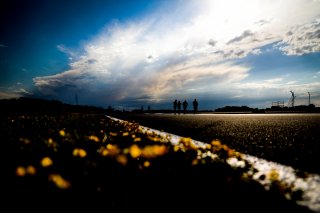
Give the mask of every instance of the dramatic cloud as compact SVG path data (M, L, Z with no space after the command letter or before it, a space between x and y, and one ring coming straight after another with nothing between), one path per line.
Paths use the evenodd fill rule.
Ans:
M239 42L245 39L254 35L250 30L245 30L241 35L234 38L227 42L227 44L231 44L237 42Z
M251 66L237 63L236 59L244 58L249 54L262 55L261 47L278 41L277 47L287 55L308 53L319 51L319 27L320 3L311 0L277 1L206 1L185 1L183 6L177 5L159 10L139 20L134 20L123 23L115 22L110 24L95 37L84 45L82 52L77 54L60 44L56 47L73 58L69 70L52 76L41 76L34 78L34 83L42 94L59 97L67 100L77 94L84 100L95 99L102 105L127 101L131 103L150 102L163 102L170 101L174 97L194 98L203 94L213 94L218 91L223 95L229 96L225 89L228 84L228 91L250 88L271 88L283 79L268 80L257 83L243 83L250 74Z
M210 39L208 43L210 45L213 47L216 45L217 41L216 41L212 39Z
M21 97L21 95L16 93L6 92L4 92L0 91L0 99L9 99Z
M26 90L27 89L22 88L22 84L19 82L17 82L16 85L14 85L10 87L5 89L3 88L0 89L3 91L0 91L0 99L5 99L18 98L24 96L33 95L33 93Z
M278 44L283 52L288 55L301 55L309 53L316 52L320 51L320 19L318 19L314 22L303 25L296 26L286 33L285 38Z

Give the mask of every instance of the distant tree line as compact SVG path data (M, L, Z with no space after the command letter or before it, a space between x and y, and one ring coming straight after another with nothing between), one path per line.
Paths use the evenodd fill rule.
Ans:
M247 106L224 106L226 107L219 108L214 111L216 112L252 112L254 109Z
M255 113L274 112L316 112L320 112L320 108L315 106L314 104L310 104L309 106L304 105L300 105L293 107L286 107L272 106L271 108L261 109L255 108L251 108L247 106L226 106L216 109L215 112L250 112Z
M55 100L48 100L37 98L30 98L23 97L16 99L4 99L0 100L0 114L17 113L53 113L82 112L105 112L106 110L102 108L98 107L91 106L85 105L74 105L63 103L59 101Z

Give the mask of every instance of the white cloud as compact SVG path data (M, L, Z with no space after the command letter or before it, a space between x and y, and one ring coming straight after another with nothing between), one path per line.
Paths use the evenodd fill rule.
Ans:
M270 79L264 80L264 82L269 83L275 83L283 81L283 79L281 78L273 78L275 79Z
M261 49L254 49L251 53L255 55L259 55L263 53L262 52Z
M0 91L0 99L8 99L17 98L21 97L21 95L16 93L8 92Z
M7 99L18 98L27 95L32 95L33 93L28 91L25 89L20 87L21 85L22 84L18 82L17 84L13 86L8 88L1 91L0 92L0 99Z
M21 88L15 92L23 95L32 95L32 93L23 88Z
M56 46L59 50L68 54L73 59L69 70L59 74L34 78L34 83L44 94L53 95L66 95L66 91L72 93L81 91L82 96L93 97L100 97L104 100L115 101L144 98L159 101L168 98L174 94L182 94L188 96L193 96L213 91L224 91L227 83L238 86L229 89L246 88L262 88L276 86L283 79L276 79L263 81L258 84L253 83L241 84L244 79L249 76L250 67L244 64L236 64L231 60L245 57L250 53L258 55L262 53L260 47L278 41L282 41L280 48L287 54L297 54L297 46L316 44L314 48L306 48L310 52L319 50L316 43L318 22L314 22L315 18L320 16L320 4L314 1L306 0L262 1L248 0L242 1L236 0L214 1L209 0L205 1L183 1L183 5L177 4L173 7L161 9L139 20L135 20L125 23L115 22L104 29L94 38L86 43L83 48L83 52L76 54L62 45ZM299 43L293 39L293 34L295 39L301 36L305 39ZM286 34L290 28L292 31L292 35Z
M69 48L68 48L64 45L62 44L60 44L56 46L59 51L64 53L68 55L69 57L67 58L71 61L76 58L77 58L77 54Z
M292 28L291 30L287 32L284 38L278 45L283 52L288 55L301 55L314 52L319 52L320 50L320 19L317 19L317 20L311 23L309 23Z

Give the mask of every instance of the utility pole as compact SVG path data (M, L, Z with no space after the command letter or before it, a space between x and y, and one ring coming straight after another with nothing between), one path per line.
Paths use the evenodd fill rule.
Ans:
M310 92L308 92L309 100L309 105L308 105L309 107L311 103L310 100Z

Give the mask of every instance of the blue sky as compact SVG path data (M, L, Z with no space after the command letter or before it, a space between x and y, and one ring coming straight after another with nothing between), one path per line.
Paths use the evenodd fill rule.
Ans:
M320 106L320 0L268 0L264 1L244 0L168 0L110 1L82 0L76 1L6 0L1 2L0 22L2 31L0 35L0 98L12 98L24 96L42 97L74 104L76 93L80 104L131 109L150 105L153 109L170 108L174 99L186 100L190 102L196 97L199 101L199 109L213 109L227 105L244 105L261 108L270 107L272 101L283 101L287 103L291 96L290 90L295 92L297 105L308 105L308 92L310 92L313 105Z

